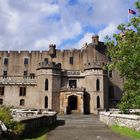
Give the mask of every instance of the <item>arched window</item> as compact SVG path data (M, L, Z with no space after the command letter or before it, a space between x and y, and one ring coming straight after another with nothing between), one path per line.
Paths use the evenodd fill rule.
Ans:
M20 101L20 106L24 106L25 105L25 101L26 100L22 99Z
M45 82L45 90L48 90L48 79L46 79Z
M45 108L48 108L48 97L46 95L45 100Z
M97 96L97 108L100 108L100 98L101 97Z
M99 91L100 89L100 82L98 78L96 81L96 91Z

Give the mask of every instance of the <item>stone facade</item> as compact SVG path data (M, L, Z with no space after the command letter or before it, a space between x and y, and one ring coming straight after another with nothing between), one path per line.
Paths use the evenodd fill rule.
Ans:
M58 112L67 113L75 112L73 111L84 113L96 113L100 110L113 106L116 102L120 100L122 92L122 80L119 76L115 71L109 72L103 69L104 65L110 61L106 55L107 47L104 43L99 41L97 36L93 36L91 44L86 44L83 48L79 49L61 50L56 49L55 45L51 44L48 51L30 51L32 52L26 51L0 51L0 104L11 105L16 107L27 108L45 109L46 108L54 110Z

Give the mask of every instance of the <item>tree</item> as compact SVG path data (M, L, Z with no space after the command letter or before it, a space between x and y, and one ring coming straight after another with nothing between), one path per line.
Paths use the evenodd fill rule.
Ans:
M106 37L107 42L107 46L109 46L108 53L108 54L111 59L111 63L107 64L110 69L115 69L119 72L121 76L124 80L124 93L120 104L119 105L120 109L124 112L127 113L129 108L140 108L140 1L138 1L135 3L136 7L138 16L132 17L128 24L122 24L118 26L118 29L119 33L113 35L112 39L111 39L108 37Z

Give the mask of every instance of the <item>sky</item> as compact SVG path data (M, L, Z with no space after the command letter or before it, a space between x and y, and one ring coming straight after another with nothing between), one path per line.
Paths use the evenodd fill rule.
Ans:
M128 8L135 10L134 3L137 0L0 0L0 50L48 50L50 44L56 44L57 49L67 49L74 48L79 49L83 47L86 42L90 44L92 35L99 35L99 40L103 42L106 35L110 36L117 31L117 25L121 23L128 22Z

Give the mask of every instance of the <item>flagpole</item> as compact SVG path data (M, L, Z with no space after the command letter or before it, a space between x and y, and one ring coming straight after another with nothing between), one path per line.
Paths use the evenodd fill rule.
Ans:
M128 24L130 20L129 11L128 9L128 11Z

